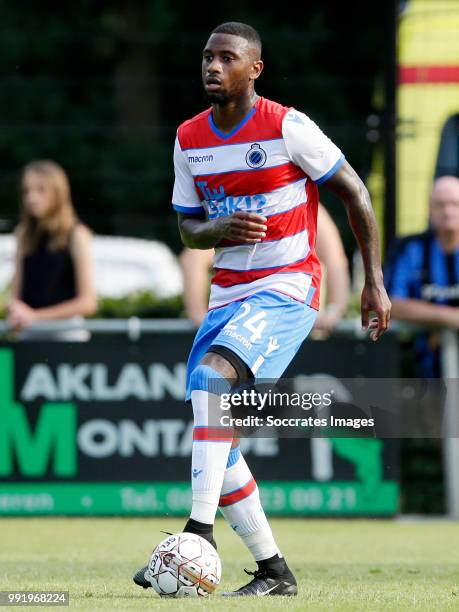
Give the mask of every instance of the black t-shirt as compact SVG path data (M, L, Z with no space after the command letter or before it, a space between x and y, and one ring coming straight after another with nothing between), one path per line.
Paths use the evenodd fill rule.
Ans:
M21 299L32 308L41 308L51 306L76 297L76 288L74 264L68 247L54 251L49 250L49 236L45 233L41 237L34 252L27 255L23 258L22 281L22 292Z

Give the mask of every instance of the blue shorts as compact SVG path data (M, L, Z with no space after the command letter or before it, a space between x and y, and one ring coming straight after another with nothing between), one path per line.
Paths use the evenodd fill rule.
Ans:
M276 291L263 291L208 312L196 335L189 357L187 366L186 401L190 400L191 395L190 382L190 375L213 345L219 345L228 348L246 364L256 379L265 379L276 380L280 378L310 332L317 316L317 311L309 306Z

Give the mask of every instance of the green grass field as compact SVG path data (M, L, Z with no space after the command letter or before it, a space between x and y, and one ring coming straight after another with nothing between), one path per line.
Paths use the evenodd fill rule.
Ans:
M0 590L68 590L70 594L70 607L83 610L181 610L186 609L233 610L276 610L370 611L377 610L459 610L459 524L444 522L407 523L371 520L365 521L273 520L272 525L278 540L299 582L300 593L297 598L254 598L235 601L214 597L208 600L160 600L151 590L145 591L134 585L130 577L136 569L147 561L150 550L164 537L159 530L180 531L184 521L175 519L1 519L0 524ZM216 534L223 565L223 579L219 590L239 587L245 581L244 567L254 569L254 564L244 547L223 521L217 521Z

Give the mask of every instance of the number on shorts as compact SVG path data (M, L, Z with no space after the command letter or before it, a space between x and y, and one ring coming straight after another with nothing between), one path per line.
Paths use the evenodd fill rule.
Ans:
M237 326L233 324L237 321L238 321L247 315L250 311L250 304L246 303L243 303L241 308L242 312L241 312L236 316L232 319L225 325L225 329L235 330Z
M252 317L244 322L243 327L249 330L252 334L250 338L250 342L255 342L260 339L267 324L266 320L262 320L267 315L266 311L260 311ZM236 322L247 316L250 313L251 307L249 303L242 304L241 312L229 322L225 327L227 329L233 330L237 328ZM254 324L258 323L258 325Z

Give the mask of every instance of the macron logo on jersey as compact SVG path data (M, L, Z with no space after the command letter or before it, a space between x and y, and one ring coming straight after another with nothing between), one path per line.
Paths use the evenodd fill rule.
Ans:
M211 154L207 154L209 155L188 155L188 161L191 163L206 163L213 162L214 158L215 157Z
M213 155L188 155L188 161L192 164L203 164L208 163L215 160Z

